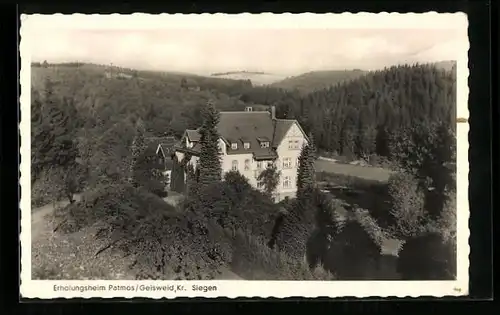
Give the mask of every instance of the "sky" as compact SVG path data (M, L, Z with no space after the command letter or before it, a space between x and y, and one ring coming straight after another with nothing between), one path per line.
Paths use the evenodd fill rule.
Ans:
M143 29L123 26L118 28L94 27L63 27L46 23L41 27L30 27L24 38L28 40L32 61L64 62L75 61L109 64L139 69L186 72L201 74L231 71L261 71L273 74L293 75L309 71L351 69L373 70L400 63L427 62L447 60L456 60L458 56L468 44L464 31L456 27L434 29L424 28L335 28L248 28L212 27L208 28L183 26L177 27Z

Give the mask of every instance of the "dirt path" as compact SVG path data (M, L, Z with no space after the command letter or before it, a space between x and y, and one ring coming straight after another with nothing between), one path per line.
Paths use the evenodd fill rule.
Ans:
M52 213L56 207L65 206L69 203L67 200L63 200L56 203L55 204L51 203L31 210L31 237L33 241L42 234L46 228L46 217ZM74 196L75 201L79 201L81 198L81 193Z

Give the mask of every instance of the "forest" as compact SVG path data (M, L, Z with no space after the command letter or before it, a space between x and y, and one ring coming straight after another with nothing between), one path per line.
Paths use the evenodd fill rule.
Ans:
M66 198L70 204L55 210L56 229L62 233L73 233L91 226L99 226L97 237L113 248L135 258L136 278L186 279L214 279L226 267L245 279L313 279L328 280L377 279L385 277L380 270L381 261L389 258L380 253L383 240L394 238L401 241L397 264L397 277L404 279L449 279L455 276L454 268L456 223L455 212L455 88L455 69L448 71L429 65L401 65L367 73L357 78L309 93L266 86L254 86L249 82L173 73L158 73L75 63L54 65L36 64L32 66L31 124L32 208ZM241 174L228 173L224 179L220 178L220 164L211 152L218 112L224 110L240 110L251 104L276 105L278 117L297 119L315 142L303 148L298 172L299 190L297 198L274 205L268 193L254 190ZM347 156L373 161L385 159L395 171L383 188L369 188L387 195L388 201L384 209L363 209L357 200L346 206L335 194L319 189L319 174L314 173L314 160L318 153ZM175 208L163 201L162 178L151 152L146 150L150 136L179 135L187 128L202 126L206 128L204 146L206 153L198 174L188 175L188 192L183 202ZM336 182L341 179L325 174L322 181ZM81 201L72 198L77 193L82 195Z

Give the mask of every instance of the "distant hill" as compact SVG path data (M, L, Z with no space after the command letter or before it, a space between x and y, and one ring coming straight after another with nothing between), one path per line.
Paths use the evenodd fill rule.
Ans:
M184 78L187 86L196 86L202 89L211 89L215 87L224 86L244 85L248 83L241 80L218 77L211 77L203 76L187 73L163 71L156 71L138 70L127 68L113 66L85 63L71 62L73 63L67 63L49 64L45 65L38 63L32 63L32 85L36 88L41 87L41 85L47 77L56 82L61 81L66 81L76 76L77 73L84 74L88 76L123 79L139 78L142 81L154 80L174 86L179 86Z
M108 121L118 121L124 117L139 116L145 119L147 128L154 135L162 135L166 132L179 136L184 130L201 124L199 112L200 107L210 101L215 102L220 110L243 110L247 104L239 99L243 91L251 88L250 82L211 77L200 76L192 74L167 72L145 71L101 65L82 63L69 63L65 64L33 64L31 68L31 79L32 95L39 93L43 94L45 90L45 83L48 78L53 84L54 93L61 98L65 98L75 103L76 109L90 121L88 117L93 117L93 112L98 112L100 119Z
M359 78L369 72L357 69L352 70L341 70L319 71L308 72L297 76L290 77L280 81L271 84L272 87L280 88L288 90L296 89L304 93L312 92L318 90L344 82Z
M219 73L215 73L211 74L211 77L223 78L227 79L238 80L250 80L252 84L257 86L260 85L268 85L275 82L282 80L286 77L282 75L280 75L262 72L242 71L231 71L229 72Z

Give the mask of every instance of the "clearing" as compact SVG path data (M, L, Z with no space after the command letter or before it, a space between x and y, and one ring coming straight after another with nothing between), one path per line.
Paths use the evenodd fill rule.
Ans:
M383 168L370 166L364 166L347 164L337 163L333 160L320 159L316 159L315 166L317 172L325 172L350 176L356 177L368 180L379 181L383 182L388 180L392 172L389 170Z

